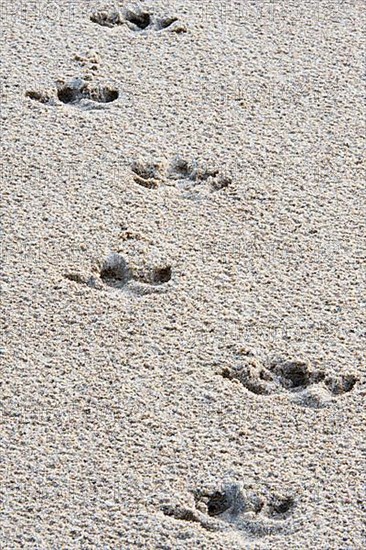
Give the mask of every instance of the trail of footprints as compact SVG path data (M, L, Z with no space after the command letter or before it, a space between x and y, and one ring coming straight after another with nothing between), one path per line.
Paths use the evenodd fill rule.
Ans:
M245 536L259 537L283 533L289 534L292 529L292 517L296 504L292 495L281 495L267 492L263 494L244 490L240 483L225 483L217 488L197 489L193 494L193 499L188 499L190 503L177 501L168 501L161 505L161 510L165 515L181 521L198 523L204 528L211 531L223 531L231 528L240 532Z
M163 514L179 521L196 523L210 531L225 531L229 529L235 530L247 539L278 535L288 535L298 528L300 519L293 516L298 503L294 494L279 494L268 491L262 492L243 489L242 485L236 482L223 484L221 486L199 489L193 492L193 499L177 499L169 498L160 506ZM265 365L254 358L236 368L225 368L220 374L226 378L238 381L248 390L256 395L265 396L284 392L291 396L301 405L317 408L326 406L332 398L340 396L353 390L358 380L356 375L349 373L337 375L313 368L308 361L282 359L271 362Z
M247 536L261 537L267 535L291 532L291 520L296 504L293 495L259 494L244 490L239 483L230 483L214 488L196 489L189 505L178 502L167 502L160 508L165 515L180 521L197 523L207 530L219 532L232 527ZM328 374L321 369L313 368L309 362L293 360L279 360L265 364L254 358L248 358L238 366L226 367L220 373L223 377L241 384L250 392L264 398L279 394L286 394L291 400L304 406L319 408L326 406L335 398L352 391L358 380L356 376L349 373L341 375ZM210 167L176 156L169 164L158 161L136 161L131 164L131 172L135 183L149 190L155 190L165 185L187 190L206 184L212 192L224 189L232 183L231 177L222 173L215 167ZM116 290L126 290L140 294L154 292L172 280L172 266L167 264L155 266L139 271L131 268L120 254L112 253L102 264L97 275L87 275L77 272L65 273L65 279L96 289L112 288ZM53 90L43 91L29 91L25 94L31 99L47 105L63 104L84 109L97 108L117 100L120 93L115 86L94 81L94 74L98 69L98 59L94 56L83 58L76 55L76 60L90 69L87 77L58 82ZM139 33L169 31L182 34L188 30L175 16L160 17L143 7L124 8L120 11L113 9L94 12L90 17L91 22L110 28L126 25L132 32Z
M31 99L46 105L55 106L59 102L86 110L105 108L105 104L116 101L119 96L119 90L113 85L90 81L90 75L84 78L78 77L71 79L67 82L59 82L53 90L28 90L25 95ZM160 16L137 5L132 7L127 7L120 11L114 9L97 11L91 14L90 19L93 22L105 27L113 27L125 24L131 31L142 33L150 31L168 31L178 33L183 33L187 31L186 26L175 16ZM96 61L90 65L91 72L98 70L98 62ZM76 56L82 62L83 58Z
M323 369L313 367L309 361L280 359L264 364L256 358L248 358L239 365L221 370L221 375L226 378L240 382L246 389L255 394L263 396L269 396L285 392L292 401L301 405L316 408L328 406L334 397L340 396L353 390L358 380L357 376L351 373L347 373L340 375L326 373Z

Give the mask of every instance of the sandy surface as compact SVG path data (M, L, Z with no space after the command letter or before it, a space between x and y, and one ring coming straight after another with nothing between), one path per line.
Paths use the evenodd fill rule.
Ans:
M2 476L1 548L58 549L360 549L365 547L365 271L364 54L365 9L363 1L199 1L142 2L144 14L128 11L125 4L109 5L84 1L20 2L2 1L1 80L2 167L3 342L1 350Z

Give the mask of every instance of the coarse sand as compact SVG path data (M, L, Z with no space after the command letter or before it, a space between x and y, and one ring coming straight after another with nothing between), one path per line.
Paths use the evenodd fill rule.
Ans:
M365 516L366 387L365 364L365 236L365 4L363 0L185 0L128 2L2 0L0 81L2 230L1 454L1 549L78 549L359 550L366 547Z

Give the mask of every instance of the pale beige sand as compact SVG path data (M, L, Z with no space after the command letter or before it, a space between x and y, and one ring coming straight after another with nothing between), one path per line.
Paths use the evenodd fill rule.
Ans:
M199 1L142 2L147 15L127 13L122 4L104 6L91 1L21 2L2 1L1 65L3 310L1 483L2 489L1 548L164 549L360 549L365 547L365 281L364 46L365 10L363 1Z

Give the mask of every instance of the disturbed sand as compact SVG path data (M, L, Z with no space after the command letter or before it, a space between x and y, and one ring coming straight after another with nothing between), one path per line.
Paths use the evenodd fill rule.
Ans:
M132 4L85 1L4 2L1 7L2 245L3 343L1 349L1 548L160 549L360 549L365 547L365 270L365 165L364 46L365 10L363 1L161 1Z

